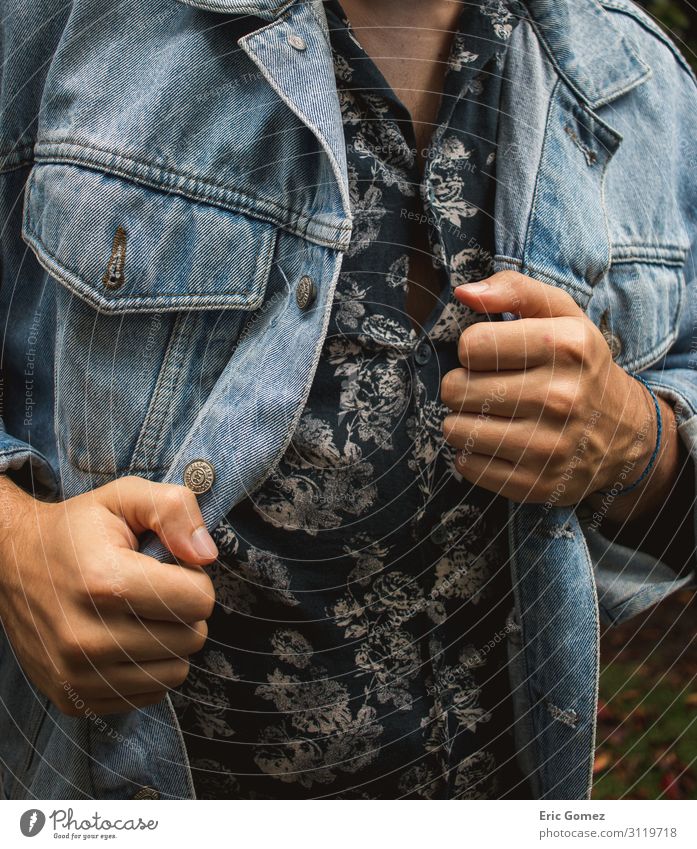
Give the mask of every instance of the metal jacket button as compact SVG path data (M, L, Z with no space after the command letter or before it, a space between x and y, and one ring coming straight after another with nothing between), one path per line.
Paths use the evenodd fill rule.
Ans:
M206 460L199 459L191 462L186 466L183 475L184 485L197 495L203 494L211 489L215 478L215 474L213 466Z
M314 302L317 294L317 289L311 277L307 276L302 276L298 284L296 290L296 301L300 309L305 310Z
M622 351L622 346L620 338L615 333L606 333L608 334L603 334L610 350L613 360L616 360Z
M622 343L620 337L611 330L609 319L609 309L606 309L601 316L599 322L599 328L610 350L613 360L616 360L622 352Z
M160 799L160 795L158 791L151 787L146 786L141 788L133 795L133 800L153 799L152 800Z

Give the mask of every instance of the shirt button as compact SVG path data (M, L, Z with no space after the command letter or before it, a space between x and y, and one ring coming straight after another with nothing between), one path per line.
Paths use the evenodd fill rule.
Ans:
M316 287L311 277L307 276L303 276L298 283L296 290L296 301L300 309L305 310L314 302L317 292Z
M214 468L207 460L194 460L188 464L184 470L183 477L185 486L197 495L203 494L211 489L215 476Z
M415 362L420 365L425 365L431 359L432 353L431 345L426 342L422 342L415 348L414 355Z
M306 49L307 45L304 39L300 36L292 32L288 37L287 41L290 46L299 51L303 51Z
M160 795L158 791L151 787L146 786L141 788L133 795L133 799L136 800L150 799L155 800L160 799Z

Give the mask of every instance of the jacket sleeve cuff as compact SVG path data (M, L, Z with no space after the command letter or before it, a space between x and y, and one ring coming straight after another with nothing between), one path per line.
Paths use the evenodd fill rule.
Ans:
M56 498L59 493L59 484L54 470L47 458L29 444L7 433L0 424L0 473L6 474L18 485L34 496L45 498Z
M672 406L676 419L678 435L684 447L695 483L695 494L697 494L697 372L689 369L675 369L671 370L650 370L643 372L642 376L656 394ZM690 542L690 551L684 552L689 558L689 568L697 570L697 554L695 550L697 541L697 499L688 505L675 505L677 509L683 508L690 511L692 532Z
M656 521L636 525L612 523L582 502L578 514L594 567L601 619L606 625L617 625L644 611L677 590L697 588L697 559L695 548L697 537L697 502L671 504L670 499L662 511L668 509L671 520L680 521L680 513L687 519L681 523L680 532L674 538L672 530L665 530L659 516ZM684 448L683 455L690 468L682 467L697 492L697 373L690 370L648 370L641 373L653 391L671 405L675 414L678 434ZM682 492L674 491L676 501L682 501Z

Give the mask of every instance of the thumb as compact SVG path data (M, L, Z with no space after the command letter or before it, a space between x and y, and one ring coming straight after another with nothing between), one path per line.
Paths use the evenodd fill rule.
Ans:
M514 271L501 271L479 282L463 284L455 288L454 292L458 300L478 312L496 313L505 312L516 313L522 318L543 318L584 315L584 313L569 294L557 286L549 285Z
M172 484L155 483L136 476L127 476L111 482L93 492L111 512L123 518L136 537L147 530L152 530L176 559L197 565L203 565L214 561L218 555L218 550L206 527L195 495L185 487Z

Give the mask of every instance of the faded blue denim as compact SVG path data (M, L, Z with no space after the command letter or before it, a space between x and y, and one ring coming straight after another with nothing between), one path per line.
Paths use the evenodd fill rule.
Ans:
M210 528L272 471L288 443L307 396L325 333L335 285L352 232L343 133L322 4L319 0L152 0L147 4L109 0L6 0L0 25L0 174L2 362L0 468L56 497L69 497L128 473L179 483L190 460L203 457L215 464L216 481L199 503ZM695 330L697 175L697 87L685 62L650 20L626 0L527 0L527 17L513 33L504 74L496 198L496 267L517 270L565 289L618 344L618 364L643 375L677 410L680 437L697 458L697 388ZM696 573L677 576L665 562L610 542L573 508L509 504L515 602L508 641L519 760L539 798L587 798L590 794L596 721L600 621L621 623L682 586L697 587ZM126 798L149 786L165 798L193 798L191 778L171 702L98 721L64 717L27 683L4 638L0 642L0 756L3 794L17 798ZM313 277L319 294L311 310L301 311L294 296L302 275ZM124 265L111 259L119 226L126 234ZM123 285L110 288L105 271L122 268ZM150 539L142 549L162 560L167 553ZM290 34L303 37L305 50L289 43Z

